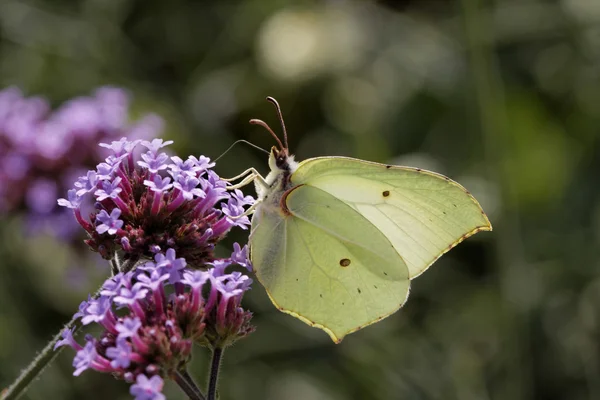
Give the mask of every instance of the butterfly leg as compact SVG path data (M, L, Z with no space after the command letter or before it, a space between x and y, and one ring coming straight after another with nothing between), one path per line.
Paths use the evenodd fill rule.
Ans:
M245 212L241 214L236 216L227 217L234 220L237 219L248 216L254 213L254 212L256 208L262 201L256 201L252 206L245 210Z
M258 174L258 173L254 168L250 168L233 177L229 178L221 178L221 180L228 182L230 182L246 176L249 174Z
M229 178L232 180L238 178L242 176L249 171L251 173L245 177L242 181L236 184L227 187L228 190L234 190L240 188L249 184L252 182L258 182L258 184L266 188L270 187L265 180L254 168L250 168L250 169L246 171L237 177Z

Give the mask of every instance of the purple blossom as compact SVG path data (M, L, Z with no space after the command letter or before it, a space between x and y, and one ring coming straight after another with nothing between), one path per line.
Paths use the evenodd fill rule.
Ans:
M160 253L155 256L156 267L161 269L164 272L169 274L169 283L175 283L181 281L181 271L186 267L186 262L184 258L176 258L176 254L174 249L168 249L165 255Z
M163 178L159 175L155 175L152 181L148 180L144 180L144 185L154 192L161 193L167 191L173 187L171 183L171 179L168 177Z
M102 210L97 214L96 219L101 223L96 227L96 231L100 234L107 232L110 236L116 234L118 230L122 227L124 222L122 220L118 219L121 214L121 210L118 208L116 208L111 211L110 215L104 210Z
M119 164L110 164L106 162L104 162L97 165L97 175L99 180L110 180L114 176L115 172L118 168Z
M110 318L111 310L111 303L109 298L102 296L96 300L92 300L88 301L82 316L81 321L83 325L87 325L93 322L103 322L107 317Z
M132 354L133 352L130 344L120 336L117 340L115 347L110 347L106 349L106 357L112 360L110 363L113 368L127 368L131 363Z
M75 340L73 336L73 331L74 327L69 329L64 329L62 332L62 339L58 341L54 347L54 351L55 350L59 347L66 345L78 351L82 349L82 346L78 344Z
M157 269L152 262L153 266L153 270L151 270L149 277L146 273L141 273L137 276L137 280L141 283L141 285L148 288L153 291L157 291L164 281L168 280L170 276L170 272L162 273L161 269Z
M168 165L167 163L168 159L168 155L165 153L161 153L157 155L150 151L141 155L141 156L144 161L138 161L138 165L146 169L150 172L154 174L158 173L161 170L167 169Z
M67 199L62 198L58 199L58 205L72 209L78 209L80 206L82 201L82 197L78 195L76 190L74 189L70 189L67 193Z
M197 158L193 156L189 156L187 160L190 160L195 164L198 169L199 170L203 170L201 171L207 170L215 166L216 165L213 161L212 164L210 158L201 155L199 158Z
M126 287L122 287L119 291L119 295L115 296L113 300L115 304L120 305L133 305L137 301L145 298L148 292L148 290L138 285L135 285L130 289Z
M99 182L98 177L95 171L89 170L86 175L78 178L77 182L73 185L78 189L77 192L78 195L81 196L96 189L98 182Z
M131 395L135 396L135 400L165 400L165 396L161 393L164 383L160 376L156 375L149 379L145 375L141 374L137 376L136 383L131 386L130 391Z
M228 216L233 225L241 228L246 230L250 224L249 216L243 216L245 209L237 204L237 200L231 198L228 203L223 205L222 208L223 213Z
M191 287L192 289L197 290L201 288L209 279L209 273L205 271L195 270L191 271L185 271L183 274L183 278L181 282Z
M231 260L232 262L244 267L249 271L252 272L252 265L249 256L248 246L241 247L237 242L233 244L234 250L231 255Z
M182 174L178 176L177 181L173 184L175 188L179 189L184 199L189 200L193 200L194 196L199 197L204 197L205 195L204 191L197 187L201 181L194 177L187 175Z
M113 151L114 156L119 157L125 156L132 152L135 147L142 141L138 140L130 141L125 137L122 137L120 140L111 142L110 144L104 143L100 143L99 146L109 149Z
M169 165L169 169L173 174L173 176L186 175L193 177L197 177L197 172L201 171L202 169L195 161L190 158L184 161L178 156L174 156L170 158L174 163Z
M234 189L236 190L232 193L232 197L237 201L237 205L240 206L252 205L255 201L253 197L248 195L249 196L245 196L241 190L237 189Z
M211 261L210 265L214 266L212 274L214 277L218 277L224 275L225 273L225 269L233 263L234 262L230 259L227 258L223 259L215 259L212 263Z
M151 141L141 141L142 146L146 147L149 151L149 153L154 154L156 154L158 150L174 143L173 141L164 141L160 138L156 138Z
M133 272L132 271L125 273L119 273L105 281L102 287L101 296L108 297L112 297L118 294L121 287L127 287L130 285L131 277L133 276Z
M92 363L95 361L98 356L95 346L95 342L90 339L83 348L78 351L73 361L73 366L75 370L73 374L75 376L79 376L82 372L91 367Z
M102 201L108 198L115 199L119 196L123 189L120 187L121 179L119 176L112 181L102 181L100 184L100 188L93 193L96 197L97 201Z
M118 333L118 337L124 339L132 337L136 335L138 331L142 326L142 323L140 319L136 317L131 318L127 317L121 323L117 323L115 327Z

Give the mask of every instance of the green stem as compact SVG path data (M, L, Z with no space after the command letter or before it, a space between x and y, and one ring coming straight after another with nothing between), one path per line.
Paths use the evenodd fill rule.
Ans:
M218 379L219 372L222 356L224 349L219 347L215 347L213 351L212 358L210 375L209 380L208 395L208 400L216 400L216 396Z
M205 398L195 383L191 378L186 370L176 372L173 377L175 381L179 386L186 394L190 400L205 400Z
M35 358L11 385L4 391L0 393L0 400L16 400L23 394L34 379L42 372L45 367L51 363L54 359L62 350L64 346L54 349L55 344L62 339L62 334L65 329L73 329L73 336L82 325L78 318L73 317L54 337ZM93 294L92 299L96 299L99 297L102 287L101 287Z
M48 344L44 348L21 374L4 393L3 392L0 398L2 400L16 400L26 391L29 385L60 352L64 347L64 346L54 350L54 347L58 341L62 339L62 333L64 329L69 329L73 328L73 332L76 332L81 326L81 324L77 318L72 318Z

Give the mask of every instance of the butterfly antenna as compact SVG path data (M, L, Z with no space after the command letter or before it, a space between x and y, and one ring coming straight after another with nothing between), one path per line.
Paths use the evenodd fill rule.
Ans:
M229 152L233 147L239 143L245 143L253 147L266 153L266 154L270 154L268 151L248 141L241 139L236 141L220 155L215 159L212 161L215 162L217 161Z
M281 109L278 103L274 98L269 96L269 97L265 98L274 105L277 111L278 116L281 124L284 136L285 150L289 149L288 144L287 133L282 113Z
M255 125L259 125L268 130L271 134L276 140L280 148L283 149L285 148L280 140L274 132L269 126L268 124L261 120L257 119L251 119L248 123Z

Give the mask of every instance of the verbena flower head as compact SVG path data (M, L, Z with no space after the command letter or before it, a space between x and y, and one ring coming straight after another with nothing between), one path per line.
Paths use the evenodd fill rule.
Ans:
M131 394L140 399L163 399L161 392L164 379L181 370L190 360L193 343L211 347L224 347L249 334L255 329L250 325L251 314L240 307L243 294L250 288L251 279L238 272L227 273L213 268L206 270L193 270L186 266L174 269L171 264L185 264L185 260L178 258L171 248L164 253L157 254L155 262L148 262L143 267L109 278L103 286L100 297L82 302L77 315L85 325L95 323L103 326L103 331L98 338L86 336L84 345L79 344L68 329L63 332L63 339L56 346L70 345L77 352L73 362L75 376L88 369L105 372L131 383ZM230 257L225 263L234 263Z
M77 220L87 232L89 237L86 243L106 259L113 259L117 252L125 262L123 269L127 270L140 261L154 259L157 253L162 253L169 249L182 257L193 266L201 267L214 260L213 251L216 243L220 240L235 226L245 229L249 226L248 218L242 215L253 200L237 191L230 194L226 188L227 184L211 169L214 165L208 158L191 156L185 161L178 157L170 157L162 150L173 142L156 139L151 141L135 140L122 139L101 145L112 153L93 171L81 176L65 198L59 200L58 204L74 211ZM82 209L86 199L92 199L95 205L94 210L86 217ZM175 270L182 270L182 266L173 265L167 251L160 262ZM173 273L171 283L180 276Z
M20 90L13 86L0 91L0 214L22 212L26 219L26 225L31 233L48 232L62 239L71 240L78 236L79 231L68 211L56 206L56 199L60 193L64 193L76 177L105 157L107 152L96 144L101 141L110 141L126 136L135 139L145 139L158 135L162 129L162 120L154 115L148 115L134 124L129 123L129 97L126 91L112 87L101 87L88 97L80 97L70 100L54 111L45 99L38 97L26 98Z
M100 145L112 152L96 169L81 176L65 198L59 199L58 204L73 211L76 219L88 234L87 244L116 266L115 275L106 280L97 298L90 297L81 304L75 316L85 325L98 323L104 329L99 337L86 336L84 346L75 341L71 331L66 331L57 346L68 345L77 351L73 364L76 376L88 369L109 373L132 384L130 392L137 399L165 399L161 392L164 380L182 370L190 360L193 343L213 348L223 348L252 332L251 313L241 307L242 296L250 287L252 280L240 272L225 272L233 263L251 270L247 247L236 243L229 258L214 258L214 246L235 226L246 230L250 224L244 213L254 200L238 191L229 192L226 184L211 168L215 165L206 157L183 159L169 156L162 150L173 142L122 139ZM85 204L91 199L95 206L86 215Z

